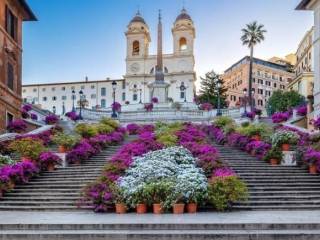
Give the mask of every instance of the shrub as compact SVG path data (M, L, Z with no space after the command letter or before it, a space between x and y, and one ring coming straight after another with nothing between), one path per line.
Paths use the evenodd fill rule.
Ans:
M62 160L60 157L52 152L48 151L49 152L42 152L39 157L41 167L43 168L47 168L50 164L55 164L53 165L60 164L61 164Z
M209 203L213 205L218 211L223 211L229 208L231 208L232 204L238 201L245 201L248 196L248 191L245 183L241 181L238 177L234 176L228 176L224 177L215 177L209 182L208 193L208 197Z
M44 147L41 141L39 140L34 139L30 138L25 138L21 139L17 139L12 142L9 147L14 151L18 153L22 157L29 158L33 160L37 160L40 154L40 153L44 151Z
M206 111L211 111L213 109L213 105L210 103L203 103L200 105L200 109Z
M54 125L54 124L58 123L59 120L58 116L57 116L53 114L46 116L45 119L45 123L50 125Z
M320 129L320 117L318 117L314 122L313 124L316 129Z
M153 109L153 103L147 103L144 105L144 109L148 112L151 112Z
M69 149L75 145L77 143L79 139L76 137L71 135L67 135L62 133L57 133L59 134L54 135L52 139L53 142L58 145L66 147L68 149Z
M4 156L0 154L0 166L7 165L11 165L15 163L16 162L9 157L11 156Z
M272 131L266 124L260 123L258 124L249 124L248 126L244 127L240 127L235 130L238 132L246 136L251 137L255 135L263 136L270 135Z
M91 124L91 125L83 123L79 123L81 124L77 124L77 126L75 128L75 132L82 136L82 137L87 138L92 137L96 135L97 135L98 131L96 127L96 125Z
M301 105L303 106L300 106L296 108L297 112L298 117L299 116L303 116L307 115L307 106L305 105Z
M140 127L138 124L132 123L130 125L129 123L126 127L127 131L128 131L129 135L134 135L138 134Z
M158 98L157 97L153 97L151 100L152 103L158 103Z
M97 124L96 127L97 132L101 134L106 134L110 133L114 131L114 128L112 126L105 124Z
M66 116L71 119L71 120L76 121L80 119L80 116L76 113L78 112L72 111L68 112L64 115Z
M25 104L22 106L22 110L26 112L28 112L32 110L32 105L30 104Z
M263 158L263 160L267 161L268 163L271 159L275 159L279 161L280 162L282 160L283 154L280 148L278 147L274 147L270 149Z
M121 110L121 104L119 102L115 102L111 104L112 110L117 111L115 112L120 112Z
M317 164L315 165L320 165L320 152L313 150L315 149L309 148L308 148L306 152L304 154L304 162L308 165L312 165Z
M297 144L297 143L299 139L299 135L296 133L291 131L282 130L275 132L271 137L272 145L275 146L279 146L282 144Z
M31 112L30 116L32 120L37 121L38 120L38 116L36 114L32 113Z
M178 140L178 137L170 133L166 133L168 134L163 134L158 137L157 136L157 141L162 144L166 147L171 147L176 145Z
M221 116L216 118L215 118L214 122L213 122L216 127L220 127L221 128L229 124L233 124L234 122L235 121L231 118L226 116Z
M272 115L272 119L273 123L280 123L288 120L290 117L289 113L285 112L277 112Z
M19 133L23 132L27 129L27 125L26 124L23 120L19 119L15 120L14 120L8 124L7 129L11 132L15 132Z
M102 118L99 122L102 124L107 125L113 128L114 129L118 128L119 126L119 125L117 121L110 118L107 118L106 117Z

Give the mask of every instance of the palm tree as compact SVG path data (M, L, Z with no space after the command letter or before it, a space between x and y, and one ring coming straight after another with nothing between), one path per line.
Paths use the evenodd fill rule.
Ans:
M250 47L250 55L249 76L249 92L248 92L251 111L253 110L252 91L252 74L253 56L254 46L259 43L263 41L265 39L264 35L267 31L264 29L264 25L256 23L258 22L256 21L253 22L248 24L247 23L246 27L241 30L243 34L241 37L242 44L248 46L249 49Z

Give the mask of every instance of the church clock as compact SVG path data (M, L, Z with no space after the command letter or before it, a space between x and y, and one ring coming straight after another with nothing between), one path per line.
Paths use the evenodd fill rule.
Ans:
M133 73L137 73L140 69L140 65L137 63L133 63L132 65L131 63L130 69Z

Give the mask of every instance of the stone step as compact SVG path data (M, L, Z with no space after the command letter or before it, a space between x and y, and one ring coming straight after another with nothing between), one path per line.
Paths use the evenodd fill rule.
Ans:
M25 185L20 185L23 186L35 186L33 185L39 186L39 187L44 185L45 186L49 186L54 184L55 185L67 185L65 186L72 185L87 184L93 181L91 180L83 179L65 180L55 180L47 181L47 179L42 179L44 180L36 181L32 181Z
M80 209L78 206L74 205L66 206L67 205L48 206L14 206L4 205L0 205L0 211L79 211L90 210L93 208L88 206L82 206ZM1 231L0 234L1 236Z
M276 183L281 184L303 184L301 185L308 183L308 184L310 183L314 184L315 183L320 184L320 179L309 178L303 179L305 178L295 178L297 179L289 178L272 178L260 179L242 178L244 180L248 183L251 184L264 184L262 183L272 184Z
M288 210L290 211L295 210L293 211L300 210L320 210L320 206L319 205L305 204L286 205L278 205L280 204L274 205L245 205L239 204L241 205L234 205L233 208L235 210L258 210L256 211L262 210L266 211L283 210Z
M297 196L302 195L302 196L315 194L315 195L320 194L320 193L315 193L315 191L313 190L306 191L302 190L298 191L291 190L273 191L264 191L252 189L250 189L248 193L249 193L250 196L265 196L282 195L293 195Z
M73 183L75 184L61 185L56 185L52 184L48 185L42 185L41 187L36 185L19 185L15 188L18 189L57 189L61 188L66 189L80 189L86 186L86 184L79 184Z
M11 201L1 200L0 202L1 206L72 206L76 205L76 201L71 200L67 201L68 200L62 201L24 201Z
M287 195L274 195L270 196L268 195L264 196L258 195L258 196L251 194L249 198L249 200L256 201L263 201L268 199L269 200L306 200L319 200L320 202L320 194L316 195L294 195L296 194L291 195L285 194Z
M16 195L18 196L6 196L0 200L0 203L2 203L2 201L11 201L12 203L15 202L19 202L23 201L29 203L31 200L31 202L35 202L48 201L48 202L53 201L62 201L66 200L69 201L69 200L74 202L80 199L80 197L78 196L39 196L37 197L33 196L25 197L27 196L22 196Z

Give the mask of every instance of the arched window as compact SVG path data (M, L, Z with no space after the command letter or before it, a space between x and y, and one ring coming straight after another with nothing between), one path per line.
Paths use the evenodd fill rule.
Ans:
M106 100L105 99L101 99L101 108L106 108Z
M132 55L139 55L140 50L140 46L139 41L135 40L133 43L133 50Z
M186 50L187 48L187 41L185 37L181 37L183 38L180 38L179 43L179 47L180 51Z

